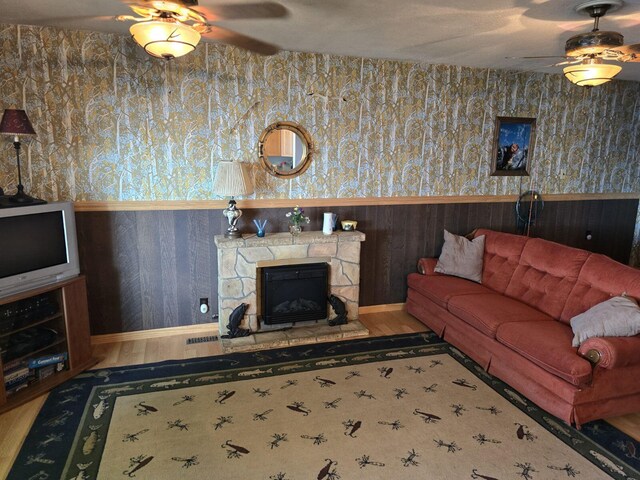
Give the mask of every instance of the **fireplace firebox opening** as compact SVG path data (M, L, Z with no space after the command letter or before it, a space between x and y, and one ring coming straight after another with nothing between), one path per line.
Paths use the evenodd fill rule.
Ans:
M327 303L328 285L328 263L311 263L309 264L286 265L261 268L261 313L260 320L267 325L326 319L328 315Z

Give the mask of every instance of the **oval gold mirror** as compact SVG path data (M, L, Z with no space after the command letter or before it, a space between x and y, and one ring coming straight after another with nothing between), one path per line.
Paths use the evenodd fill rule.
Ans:
M312 158L313 147L310 135L302 126L292 122L278 122L268 126L261 134L258 145L258 150L261 163L268 173L277 177L294 177L304 172L308 167Z

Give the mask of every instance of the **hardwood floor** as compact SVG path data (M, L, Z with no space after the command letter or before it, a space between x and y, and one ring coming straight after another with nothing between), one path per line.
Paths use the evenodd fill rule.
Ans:
M131 341L108 343L93 346L93 356L101 359L95 368L103 368L154 362L172 359L185 359L222 354L220 346L215 342L187 345L186 340L193 334L185 334ZM0 478L5 478L23 441L46 397L45 395L0 416ZM404 311L393 311L389 312L361 314L360 319L370 331L370 336L379 336L427 331L425 326ZM610 423L640 441L640 413L609 419Z

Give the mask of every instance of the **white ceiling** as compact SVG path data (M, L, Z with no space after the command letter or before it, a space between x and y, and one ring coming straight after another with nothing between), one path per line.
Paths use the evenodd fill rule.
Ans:
M216 24L276 45L285 50L324 53L365 57L412 60L432 63L561 73L562 67L548 67L555 59L524 60L505 57L545 55L563 55L566 38L592 29L592 19L573 10L582 0L278 0L289 12L287 17L275 19L227 20ZM126 3L120 0L0 0L0 23L42 25L126 34L131 23L116 22L113 16L132 13ZM600 30L615 30L625 35L625 44L640 43L640 0L625 0L624 8L606 15L600 22ZM619 79L640 81L640 63L624 63ZM248 4L252 0L200 0L198 9L204 12L210 7L223 4Z

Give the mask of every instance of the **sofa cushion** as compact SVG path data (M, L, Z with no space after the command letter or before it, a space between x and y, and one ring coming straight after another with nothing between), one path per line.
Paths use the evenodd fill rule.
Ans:
M520 258L520 262L513 275L505 292L509 296L540 310L558 320L563 310L568 297L576 282L581 269L590 253L586 251L566 246L534 237L526 243Z
M483 229L478 229L473 234L477 236L485 235L485 247L483 263L482 283L492 289L500 293L504 293L517 267L522 251L529 238L525 236L499 232Z
M497 329L501 324L509 322L536 321L555 321L551 317L521 302L496 293L479 293L452 297L449 301L447 309L452 313L491 338L495 338Z
M583 342L592 337L600 337L633 336L640 333L640 309L636 301L628 297L618 296L609 299L572 318L570 323L574 336L572 344L576 348Z
M640 276L638 270L615 261L608 257L598 254L591 254L584 264L577 281L568 298L560 318L562 322L569 323L571 318L608 299L613 296L625 294L636 299L640 299Z
M444 229L444 243L441 254L434 269L435 272L459 277L471 280L475 282L481 283L483 267L484 241L485 236L479 236L471 240L464 237L452 234Z
M446 309L449 299L458 295L464 295L476 293L490 293L491 290L479 284L457 277L443 275L429 276L413 273L408 276L408 286L434 302L440 306Z
M497 340L550 373L559 377L576 386L581 386L590 382L592 377L592 370L591 365L588 361L577 354L577 349L571 346L571 342L573 335L571 328L563 323L555 321L534 321L532 322L514 322L502 324L498 328L496 336Z

